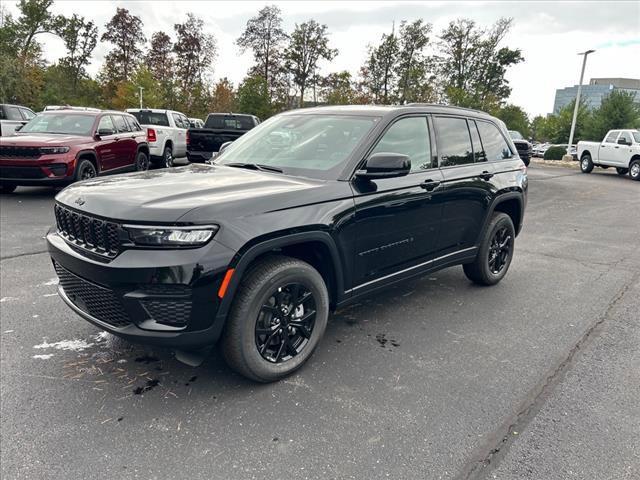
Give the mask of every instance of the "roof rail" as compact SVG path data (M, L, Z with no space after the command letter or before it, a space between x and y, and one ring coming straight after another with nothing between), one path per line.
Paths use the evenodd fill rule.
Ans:
M486 114L488 113L481 110L466 107L462 107L453 105L440 104L428 103L421 103L415 102L417 103L411 103L401 106L408 106L431 107L446 107L459 109L478 113L482 113Z

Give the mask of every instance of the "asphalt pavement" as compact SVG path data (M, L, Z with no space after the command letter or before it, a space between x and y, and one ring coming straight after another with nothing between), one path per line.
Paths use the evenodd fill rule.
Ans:
M0 199L0 475L3 479L258 478L286 479L591 478L640 478L640 316L637 305L640 292L640 184L607 170L585 175L573 169L533 165L530 169L530 192L524 230L517 240L515 258L503 282L487 289L470 284L458 266L398 286L332 315L324 339L309 363L294 375L278 383L258 386L231 372L216 352L198 369L180 364L169 351L130 344L101 331L74 315L56 295L56 278L42 239L52 222L53 191L40 188L22 188Z

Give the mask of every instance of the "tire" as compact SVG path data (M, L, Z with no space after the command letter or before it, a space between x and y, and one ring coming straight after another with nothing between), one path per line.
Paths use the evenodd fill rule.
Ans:
M600 168L605 169L605 170L609 168L609 166L605 165L600 165L599 164Z
M580 165L580 166L582 173L591 173L594 167L590 154L585 153L581 158Z
M258 382L272 382L287 376L302 366L312 354L323 335L327 324L329 312L329 296L322 276L310 265L300 260L283 256L271 256L259 261L248 270L236 292L222 338L222 351L227 364L239 374ZM290 298L297 293L299 299L304 299L297 308Z
M136 159L134 167L135 167L135 171L147 171L149 168L149 157L143 151L139 151L136 155Z
M476 284L488 286L497 284L506 274L513 258L515 238L515 229L512 220L507 214L500 212L495 212L490 221L476 258L472 263L464 264L463 267L465 275Z
M640 159L636 159L631 162L629 166L629 175L633 180L640 181Z
M76 178L75 176L76 181L85 180L97 177L97 171L95 165L90 160L86 159L81 159L78 164L76 170Z
M628 170L630 169L626 168L617 167L616 170L618 175L624 176L625 175L630 171Z
M170 168L174 166L174 159L171 146L166 146L164 150L161 165L164 168Z
M0 194L8 194L12 193L16 190L17 186L16 185L6 184L0 184Z

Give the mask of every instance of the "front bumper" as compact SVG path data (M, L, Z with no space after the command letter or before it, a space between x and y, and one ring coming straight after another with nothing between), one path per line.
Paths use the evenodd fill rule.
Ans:
M67 157L63 155L46 155L36 158L26 158L22 159L8 158L0 158L0 182L8 184L30 186L49 185L53 186L70 184L73 180L75 161L74 157Z
M234 255L233 251L212 240L202 248L186 250L153 250L131 249L124 251L111 261L90 258L78 247L67 242L53 229L47 234L47 245L60 281L58 293L72 310L86 320L107 331L133 342L151 344L188 350L211 345L218 340L225 320L217 314L220 304L217 293L227 267Z

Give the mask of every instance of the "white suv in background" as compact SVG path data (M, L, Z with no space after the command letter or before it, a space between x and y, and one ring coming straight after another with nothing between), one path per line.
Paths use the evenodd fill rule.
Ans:
M141 126L147 130L147 139L149 147L151 161L158 166L167 167L172 167L175 158L185 157L186 153L186 131L190 126L188 118L183 114L177 111L158 109L127 109L126 111L136 117Z

